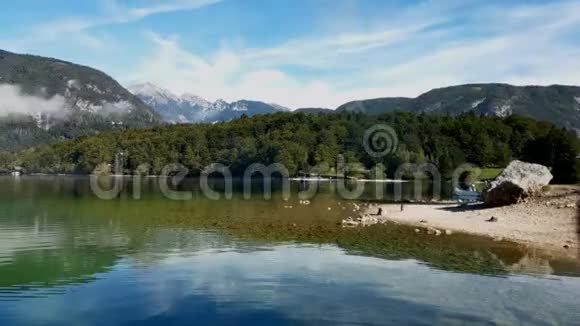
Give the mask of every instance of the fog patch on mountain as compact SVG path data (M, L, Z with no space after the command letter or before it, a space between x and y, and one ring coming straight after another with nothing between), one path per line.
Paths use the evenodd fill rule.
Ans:
M60 95L55 95L51 97L46 97L41 90L36 94L27 94L23 93L20 87L16 85L11 85L5 84L0 86L0 117L12 114L24 114L31 115L43 113L61 113L66 106L66 101L64 97Z

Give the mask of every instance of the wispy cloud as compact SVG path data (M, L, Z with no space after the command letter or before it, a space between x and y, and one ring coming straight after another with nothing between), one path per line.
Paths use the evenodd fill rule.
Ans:
M516 5L510 7L478 4L469 15L465 15L465 8L445 7L443 16L429 19L427 14L434 11L432 7L424 7L408 14L404 20L365 31L340 33L293 39L271 47L222 48L206 57L186 49L178 37L166 37L153 33L148 33L148 39L155 45L153 53L146 55L131 76L131 80L149 80L179 92L193 92L211 99L222 97L232 100L242 98L259 99L293 107L316 106L333 107L354 99L389 96L414 96L433 88L468 82L507 82L522 84L580 83L580 79L574 72L580 68L580 44L562 37L577 31L580 26L580 2L561 2L556 4ZM306 76L294 73L286 66L297 66L322 72Z
M508 11L490 11L487 22L492 24L493 33L488 36L468 38L464 40L444 42L427 53L415 56L386 69L368 69L365 73L371 83L391 83L398 80L398 85L406 85L402 90L402 95L415 95L419 92L446 85L473 82L504 82L518 84L578 84L580 79L571 72L580 67L580 46L575 42L561 39L562 36L580 28L580 3L566 3L518 7Z
M149 6L141 7L126 7L116 0L110 0L106 2L107 13L103 16L91 17L77 17L58 20L34 27L38 30L45 30L50 27L50 33L55 33L74 32L100 26L129 23L143 19L153 15L186 10L194 10L223 1L221 0L169 0L162 3L155 3Z
M421 22L415 25L376 31L356 33L346 33L316 38L308 38L291 40L279 46L268 48L253 48L245 49L242 55L244 59L258 61L263 65L271 65L290 64L316 67L325 66L330 63L329 59L341 56L353 55L377 49L395 45L404 41L408 41L414 38L429 27L434 25L436 21L429 22Z
M278 103L295 108L307 106L326 106L344 102L348 99L366 97L378 92L371 87L363 90L344 91L340 93L330 84L318 79L302 80L280 69L273 67L263 67L252 59L245 58L237 53L223 49L217 52L210 58L205 58L188 51L181 46L178 38L164 37L149 31L147 38L156 45L154 52L144 58L129 77L129 81L152 81L177 92L193 92L212 100L223 98L227 100L248 99L258 99L274 103Z
M173 11L191 10L200 8L217 3L223 0L175 0L173 1L167 1L163 3L159 3L148 7L132 8L128 9L120 14L119 19L120 22L127 22L140 19L157 14L175 12Z
M32 26L25 34L26 36L11 41L11 46L15 48L24 47L44 42L53 42L64 38L68 39L72 38L82 46L93 49L105 47L106 42L91 33L90 30L99 27L120 24L126 24L144 19L150 16L186 10L195 10L221 2L223 0L169 0L162 2L153 3L148 6L136 7L127 7L117 0L107 0L102 2L103 14L91 16L66 17Z
M81 62L102 68L124 82L150 81L177 92L191 92L212 100L223 97L228 100L244 98L263 100L293 107L314 106L334 107L352 99L389 96L415 96L432 88L467 82L507 82L519 84L580 84L580 78L576 72L580 70L580 2L567 0L546 2L515 1L511 2L466 0L422 1L413 4L393 5L393 11L384 8L375 15L350 15L360 4L355 1L346 1L348 11L328 8L309 17L287 17L274 37L269 37L268 32L255 28L237 29L238 19L246 19L249 25L260 23L261 8L250 7L245 1L232 1L223 6L228 13L218 27L202 23L204 28L187 34L171 24L158 33L145 32L145 39L124 39L114 33L118 30L134 33L137 29L129 25L151 16L204 8L223 0L156 0L124 2L120 0L99 0L100 11L86 16L70 16L32 26L8 42L0 40L0 47L31 52L45 44L58 48L59 53L77 50L77 58L87 58ZM302 18L312 30L293 29L283 24L299 24ZM123 64L109 61L121 55ZM221 17L219 10L213 10L210 17Z

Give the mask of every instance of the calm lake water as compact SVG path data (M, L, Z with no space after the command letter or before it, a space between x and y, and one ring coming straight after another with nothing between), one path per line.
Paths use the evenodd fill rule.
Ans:
M244 199L237 184L232 199L210 200L201 195L195 179L181 186L194 192L191 201L174 201L164 198L156 185L158 179L146 179L140 200L132 198L130 190L113 200L102 200L91 194L88 177L2 177L0 181L0 325L33 325L200 324L224 325L239 324L268 325L301 324L358 325L411 324L579 324L580 264L577 260L552 258L544 253L509 243L462 235L438 237L414 233L412 229L391 224L358 229L343 229L336 223L348 216L355 216L352 203L337 195L332 183L324 183L311 205L300 205L296 195L285 202L274 186L273 199ZM368 184L361 202L375 200L373 184ZM384 184L387 199L392 195L392 185ZM294 196L301 186L294 183L292 189ZM404 193L413 193L407 184Z

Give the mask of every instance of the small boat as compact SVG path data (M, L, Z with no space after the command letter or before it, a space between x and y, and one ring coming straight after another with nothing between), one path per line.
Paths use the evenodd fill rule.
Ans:
M460 201L465 202L481 201L481 193L476 191L468 190L464 190L456 188L455 187L453 194L453 198Z

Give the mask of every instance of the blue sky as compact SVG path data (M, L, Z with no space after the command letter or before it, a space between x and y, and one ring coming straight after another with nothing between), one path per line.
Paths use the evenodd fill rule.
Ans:
M178 93L190 92L212 100L258 99L291 107L334 107L349 100L389 96L414 96L433 88L469 82L506 82L516 84L580 84L580 1L502 1L444 0L440 1L332 0L63 0L21 0L4 7L0 15L0 49L55 57L95 67L111 75L125 85L148 81Z

